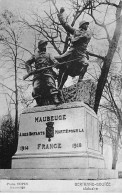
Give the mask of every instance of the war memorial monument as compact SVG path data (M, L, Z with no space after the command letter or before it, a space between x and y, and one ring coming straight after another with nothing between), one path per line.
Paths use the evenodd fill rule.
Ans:
M97 115L90 106L90 101L93 100L93 96L90 97L91 83L87 85L86 91L82 80L88 66L86 51L86 48L91 38L89 33L86 33L89 22L83 21L79 25L79 30L70 29L73 36L70 49L66 54L59 58L52 58L46 52L47 41L41 40L38 45L39 52L25 63L28 74L32 73L31 64L35 62L36 71L34 72L33 91L32 95L36 101L37 106L32 108L28 108L23 111L20 117L18 146L16 154L12 157L12 169L2 170L0 174L3 178L11 179L42 180L92 180L118 178L118 172L114 170L108 170L105 166L103 155L101 153L99 142L99 123ZM82 81L82 89L85 93L82 94L83 99L78 99L78 93L75 100L68 102L62 101L61 94L59 97L59 90L62 91L62 87L66 80L68 75L73 76L79 75L79 81L77 86L78 92L81 88L80 83ZM58 79L59 83L58 89L56 86L54 74L50 64L54 64L60 70ZM65 9L61 8L59 16L59 19L65 29L67 29L66 23L64 23L62 15ZM63 61L68 61L67 71L65 65L61 66ZM77 51L78 43L82 47ZM78 62L73 62L75 58ZM84 35L82 31L85 31Z

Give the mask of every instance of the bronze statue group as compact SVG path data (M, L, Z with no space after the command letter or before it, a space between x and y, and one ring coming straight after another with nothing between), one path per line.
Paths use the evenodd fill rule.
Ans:
M76 29L72 27L66 22L64 18L63 13L65 11L64 8L61 8L59 13L58 14L58 18L61 24L66 31L67 32L71 34L72 36L69 49L63 54L59 56L54 58L52 55L47 53L46 49L48 42L44 39L39 41L38 46L38 53L34 55L27 61L26 60L25 66L28 73L27 77L33 74L34 75L33 80L33 90L32 95L35 100L36 100L37 106L40 106L52 104L59 104L62 102L61 95L60 93L62 88L68 77L69 76L79 76L79 81L83 81L82 80L87 70L88 65L88 59L87 48L88 44L90 41L91 37L91 33L88 29L89 22L85 21L81 21L79 24L79 28L77 29ZM57 75L53 68L55 68L59 70L59 74ZM58 87L56 87L56 79L58 82ZM34 71L32 68L32 64L34 64Z

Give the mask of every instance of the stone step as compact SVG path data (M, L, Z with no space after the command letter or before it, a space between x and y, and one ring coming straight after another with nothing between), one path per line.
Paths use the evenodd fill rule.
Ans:
M89 168L89 169L82 168L82 169L77 168L75 169L49 169L45 168L47 169L6 169L0 170L0 179L20 180L94 180L113 179L117 179L118 177L118 171L114 170L102 169Z

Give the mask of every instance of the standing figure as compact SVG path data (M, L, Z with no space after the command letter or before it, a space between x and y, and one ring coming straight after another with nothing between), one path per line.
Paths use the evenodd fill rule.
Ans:
M72 34L71 42L69 50L64 53L64 54L57 57L56 58L59 62L66 61L68 61L68 64L63 64L58 68L60 69L59 76L59 88L61 89L67 79L68 75L73 76L71 77L78 76L79 76L79 81L81 81L83 77L87 70L88 65L88 59L87 48L89 41L90 43L91 36L91 32L90 32L86 29L88 29L89 22L85 21L81 21L79 24L79 28L77 29L74 28L67 23L64 18L63 13L65 11L63 7L60 9L60 13L58 13L58 17L60 22L64 28L67 32L68 33Z
M56 80L56 74L52 68L52 65L54 68L54 66L56 67L58 63L58 61L49 54L46 51L47 41L45 40L40 40L38 44L38 48L39 50L37 54L32 56L27 62L26 60L25 66L28 73L30 73L32 70L32 64L34 63L35 68L36 72L34 75L33 80L33 90L32 95L36 101L37 105L39 106L53 104L59 104L60 102L58 96L58 91L56 87L55 78ZM43 70L38 72L37 71L41 69Z

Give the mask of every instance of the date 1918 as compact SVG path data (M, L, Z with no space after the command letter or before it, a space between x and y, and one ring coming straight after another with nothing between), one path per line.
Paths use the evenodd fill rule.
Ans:
M78 148L82 147L82 143L73 143L72 146L72 148Z

